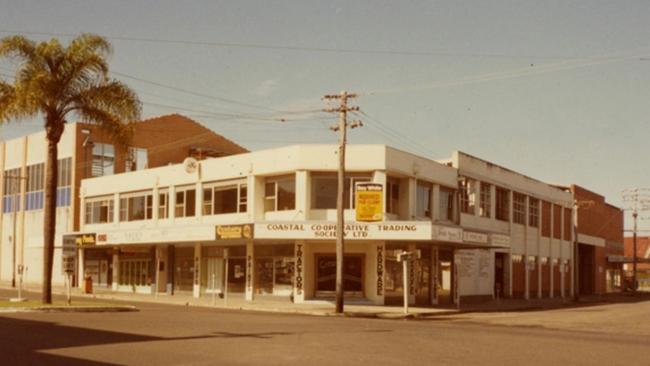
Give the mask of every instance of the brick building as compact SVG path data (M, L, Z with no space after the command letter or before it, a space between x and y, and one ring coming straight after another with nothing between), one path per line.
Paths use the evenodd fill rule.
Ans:
M55 252L53 279L55 284L63 283L60 261L62 233L79 231L80 211L79 199L82 179L181 163L188 155L200 158L231 155L248 151L185 116L173 114L136 122L134 133L127 146L117 146L107 134L96 126L82 123L67 124L59 145L59 175L57 193ZM16 281L18 267L27 267L23 278L27 282L38 282L42 277L44 178L47 145L44 131L0 143L0 189L3 198L0 202L0 281Z
M650 236L637 236L637 281L639 284L639 288L645 290L650 290ZM625 237L625 258L626 262L624 270L626 278L630 281L632 280L633 272L633 265L632 263L634 250L633 249L633 237Z
M601 294L614 291L621 290L623 270L620 258L624 255L623 236L623 222L624 218L622 209L608 204L603 196L577 185L571 185L568 189L573 195L578 204L578 217L577 221L579 270L579 294L584 295Z

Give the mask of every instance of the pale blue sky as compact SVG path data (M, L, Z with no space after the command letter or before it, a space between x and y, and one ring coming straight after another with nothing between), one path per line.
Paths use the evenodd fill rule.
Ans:
M361 93L355 103L371 117L363 128L350 132L350 143L384 143L433 158L447 158L456 148L550 183L565 184L576 183L606 195L611 203L621 205L621 189L650 185L646 154L650 132L650 1L198 1L17 1L0 0L0 37L15 31L63 34L91 32L110 37L114 47L111 70L142 79L244 103L236 104L176 91L118 75L141 95L145 118L173 112L185 114L252 150L301 142L336 142L336 135L326 128L337 118L323 114L280 113L246 104L299 112L327 107L319 97L345 89ZM1 127L0 134L5 140L41 129L40 120ZM223 43L308 48L302 50L224 46ZM132 41L124 38L206 42L199 44ZM12 64L0 63L0 76L11 74ZM314 49L363 50L359 52L329 52ZM33 39L46 39L52 36L29 34ZM284 123L266 119L301 119Z

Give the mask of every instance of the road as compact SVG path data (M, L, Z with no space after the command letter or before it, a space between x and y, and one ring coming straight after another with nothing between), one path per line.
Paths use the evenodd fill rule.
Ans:
M650 338L634 332L600 332L597 327L588 330L563 327L547 329L537 325L535 318L562 317L552 312L533 312L505 314L470 314L433 320L391 320L305 316L218 310L206 308L139 303L140 312L112 313L30 313L0 314L0 363L4 365L292 365L501 365L505 364L528 365L649 365ZM650 309L650 302L633 304L645 310ZM604 318L608 318L606 309L598 312Z

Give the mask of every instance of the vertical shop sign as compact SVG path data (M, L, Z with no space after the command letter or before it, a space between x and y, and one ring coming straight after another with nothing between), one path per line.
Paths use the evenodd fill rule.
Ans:
M295 275L296 289L297 295L302 295L303 287L303 253L302 244L296 244L296 271Z
M384 274L384 249L383 245L377 245L377 296L383 296L384 284L383 280Z

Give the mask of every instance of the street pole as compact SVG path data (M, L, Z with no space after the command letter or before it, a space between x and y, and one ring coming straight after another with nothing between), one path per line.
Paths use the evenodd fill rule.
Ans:
M359 107L348 107L348 99L356 97L356 94L350 93L343 91L338 95L326 95L323 99L334 99L339 100L339 107L325 110L327 112L339 112L339 125L331 129L339 132L339 145L338 150L339 160L338 169L337 206L336 245L336 313L343 313L344 307L343 261L344 259L344 196L345 158L345 151L347 140L346 132L348 124L347 121L347 113L351 111L358 111ZM362 124L356 121L351 127L354 128Z
M12 282L11 284L12 288L16 288L16 242L17 220L17 207L16 203L18 198L16 193L14 191L14 195L12 203L13 214L12 215Z

